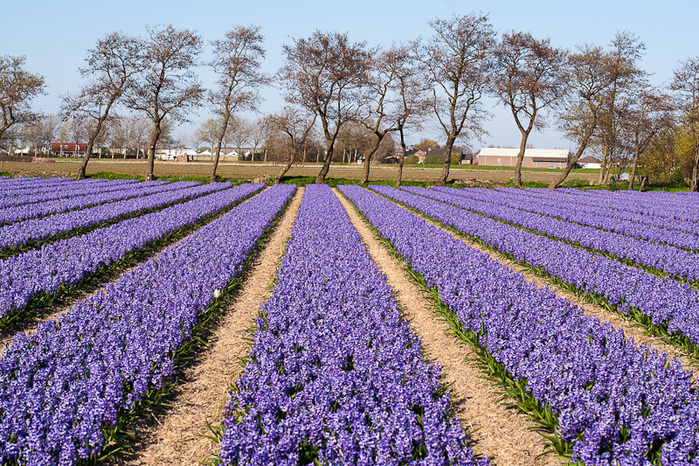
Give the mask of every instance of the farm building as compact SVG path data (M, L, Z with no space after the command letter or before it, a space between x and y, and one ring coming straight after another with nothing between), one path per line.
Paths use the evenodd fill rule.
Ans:
M446 148L435 149L431 148L426 151L413 149L406 151L406 156L415 155L418 159L418 164L433 163L441 164L443 161ZM452 150L452 154L458 154L458 159L460 164L473 164L473 154L469 151L464 151L461 147L455 146ZM451 161L455 161L453 157Z
M597 159L591 156L587 156L579 159L577 163L582 169L597 169L601 168L601 162Z
M561 149L529 149L525 150L522 168L564 168L572 155L569 150ZM496 166L515 167L519 150L516 148L506 148L490 147L488 148L482 148L474 157L473 165L490 166Z
M51 155L73 157L71 156L81 157L85 154L86 148L86 143L78 143L70 142L72 143L62 142L51 142Z

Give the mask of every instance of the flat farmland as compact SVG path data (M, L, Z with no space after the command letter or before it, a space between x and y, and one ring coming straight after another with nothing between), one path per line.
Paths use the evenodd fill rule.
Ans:
M77 170L80 161L62 159L52 163L41 164L33 163L11 162L0 163L0 171L23 175L56 176L72 176ZM218 173L222 178L252 179L276 176L281 168L272 164L254 163L235 163L223 162L219 166ZM504 169L493 170L479 169L470 169L463 166L451 166L450 179L475 182L482 181L501 186L514 177L514 170ZM156 177L209 177L211 164L205 162L194 162L184 163L168 161L155 161L154 172ZM87 175L102 172L107 172L143 176L146 172L146 161L91 159L87 169ZM437 181L442 168L428 168L409 166L404 168L403 180L408 181ZM358 180L362 178L362 167L354 165L331 164L328 177ZM394 180L397 172L397 165L373 165L370 172L370 181ZM555 177L559 175L560 171L525 171L523 173L523 181L528 181L548 183ZM316 176L321 165L308 163L301 166L293 166L286 176ZM572 172L568 179L595 182L598 176L596 173Z
M222 463L270 465L342 464L531 465L694 464L699 454L699 399L695 374L699 364L699 198L695 193L424 187L280 185L84 179L0 176L0 413L0 456L5 464L96 464L141 465ZM162 168L196 164L161 164Z

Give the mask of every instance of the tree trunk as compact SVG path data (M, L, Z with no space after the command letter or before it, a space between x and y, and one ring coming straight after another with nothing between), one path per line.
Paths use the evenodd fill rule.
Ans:
M293 164L297 156L296 154L292 154L291 158L290 159L280 171L276 177L275 180L274 185L279 184L283 176L289 171Z
M515 185L520 188L522 187L522 178L521 174L523 162L523 158L525 153L529 132L522 131L522 135L519 150L515 167Z
M94 137L89 137L88 141L85 154L76 175L75 180L81 180L85 178L86 170L91 154L94 143Z
M699 191L698 181L699 183L698 177L699 173L699 151L696 151L693 162L692 174L692 178L690 187L690 191L695 192Z
M638 160L640 155L640 151L638 147L636 147L634 153L634 158L633 156L631 175L630 173L629 181L628 190L633 190L633 186L635 179L637 168Z
M648 176L642 176L641 179L640 187L639 188L639 192L642 192L648 179Z
M602 185L604 183L606 171L608 170L608 163L607 158L608 150L608 146L605 144L603 147L603 151L601 164L600 171L598 179L598 185Z
M384 135L379 136L377 133L377 139L374 145L365 158L364 163L363 172L363 176L360 184L367 184L369 179L370 165L372 158L377 151L384 136Z
M214 183L216 180L216 173L219 162L220 157L221 145L220 141L217 145L217 146L212 167L212 170L210 174L210 183Z
M148 153L147 172L145 179L146 181L150 181L155 179L154 174L154 164L156 147L161 133L160 123L156 123L153 132L148 149Z
M446 186L447 180L449 174L451 159L451 152L452 152L455 140L455 136L450 135L447 139L447 143L445 149L445 153L442 171L439 179L436 183L437 186Z
M596 126L597 125L593 125L589 131L584 136L580 146L575 154L571 160L567 163L566 167L560 177L552 181L549 185L548 189L551 190L555 189L563 183L569 174L573 166L578 160L584 151L587 145L595 130Z
M404 160L407 149L404 138L404 134L401 126L400 130L400 138L402 151L399 157L399 166L396 183L396 188L399 188L401 185Z
M76 181L85 178L86 168L90 158L94 145L95 141L101 132L104 123L108 117L111 108L117 97L113 97L107 105L104 112L97 120L94 130L89 135L85 155L76 175Z
M329 167L332 159L333 153L333 146L331 145L328 149L323 165L320 171L315 180L315 184L321 184L325 183L325 178L329 171Z

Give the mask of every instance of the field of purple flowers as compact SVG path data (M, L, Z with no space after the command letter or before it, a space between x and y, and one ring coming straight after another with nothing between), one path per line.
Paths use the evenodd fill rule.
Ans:
M247 326L252 331L241 377L230 381L231 392L213 430L220 438L215 461L228 465L385 464L498 464L498 451L479 451L464 426L480 427L454 416L450 388L442 382L442 368L423 354L422 335L411 329L392 290L337 197L345 196L434 305L435 314L449 323L452 344L473 347L479 365L513 404L534 420L563 461L592 465L699 465L699 396L691 367L627 336L623 329L587 315L582 307L532 283L497 260L468 245L473 241L606 308L638 319L653 336L699 361L699 196L694 193L645 193L563 190L467 189L344 185L335 191L324 185L308 185L267 300ZM204 334L232 294L245 292L245 276L297 189L294 185L112 181L0 177L0 332L8 339L0 360L0 460L5 464L50 465L92 464L112 461L131 447L128 433L135 423L147 421L143 403L167 403L181 368L207 344ZM24 321L25 312L81 287L91 277L102 277L97 289L35 325ZM135 253L144 257L124 271L114 267Z

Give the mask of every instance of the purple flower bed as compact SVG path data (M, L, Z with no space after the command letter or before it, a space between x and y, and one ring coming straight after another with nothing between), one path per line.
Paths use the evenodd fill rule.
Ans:
M483 197L492 201L483 201L474 197L464 197L459 190L451 188L440 188L428 189L417 187L405 187L406 191L443 202L538 232L555 239L559 239L613 255L637 264L654 268L674 276L692 281L699 279L699 254L664 244L659 244L554 218L545 214L549 210L544 207L537 209L541 213L529 212L516 207L519 201L499 199L496 192L490 197L486 192ZM674 234L668 231L668 235Z
M117 190L122 190L129 185L132 187L140 186L136 180L91 180L86 183L85 180L76 181L59 187L43 188L41 192L19 196L7 196L0 199L0 209L21 205L41 202L52 201L57 199L68 198L77 196L94 195ZM168 184L168 181L153 181L141 183L144 185L149 184L152 186Z
M517 260L538 268L584 292L600 295L611 305L626 314L633 307L652 319L653 324L666 327L670 334L683 334L695 345L699 345L699 291L668 277L660 277L638 269L543 236L537 235L449 205L390 187L370 186L374 190L423 212L440 221L484 242L498 251L511 255Z
M30 465L75 464L78 459L100 452L104 446L103 426L116 424L119 408L130 409L146 394L149 387L158 388L173 371L173 355L190 336L200 314L210 306L217 291L225 288L240 271L243 263L263 232L293 193L295 186L284 185L269 189L127 273L95 295L79 302L63 316L40 325L36 333L28 337L21 333L17 334L0 361L0 459Z
M682 465L695 463L699 425L699 400L691 382L690 374L683 370L677 360L668 361L666 355L634 343L610 325L584 315L582 310L545 288L540 289L506 267L389 201L356 186L341 186L342 190L393 245L411 267L438 289L442 299L456 315L463 326L478 335L481 345L506 368L515 380L524 379L531 394L557 415L560 435L573 446L573 460L597 465L626 464L651 465L651 458L664 464Z
M660 227L639 223L638 218L634 221L625 220L613 214L606 216L583 208L578 211L577 207L584 202L584 198L564 201L566 206L549 206L544 207L536 200L528 204L524 202L511 199L506 202L508 206L549 216L554 216L564 220L628 236L642 239L660 244L666 244L692 250L699 250L699 235L696 231L690 232L670 228L673 220L667 219L667 227ZM469 190L455 190L459 196L491 203L497 202L497 198L502 203L506 196L489 190L473 189Z
M600 215L643 223L662 228L676 228L693 233L697 232L699 216L697 199L685 196L680 193L670 193L656 192L640 193L636 192L595 190L585 191L569 188L552 190L534 189L519 190L519 195L549 202L554 201L560 206L569 206L572 202L577 206L590 206L590 213L596 216ZM502 188L495 188L496 191L514 191L514 189ZM667 223L660 222L667 219Z
M28 177L26 178L11 178L8 180L2 180L0 183L0 196L17 195L28 194L34 192L34 190L42 188L48 188L55 189L55 187L61 184L65 184L74 181L70 178L52 178Z
M440 369L422 361L419 340L401 319L390 288L369 255L335 195L326 185L308 185L278 276L278 282L269 301L263 305L248 364L227 408L220 456L225 464L293 465L302 464L345 464L349 465L406 464L421 458L416 464L488 464L488 459L474 460L458 421L448 417L449 394L441 392L438 384Z
M78 194L65 198L51 200L35 203L26 203L0 208L0 224L6 224L28 219L37 219L44 216L77 210L131 198L198 186L201 183L188 181L172 183L157 181L153 182L144 182L138 185L118 186L98 192L93 190L92 194Z
M40 184L33 187L31 185L21 186L14 178L14 186L11 180L0 180L0 203L20 201L24 198L31 197L37 195L46 195L59 194L65 189L85 189L93 185L98 185L106 180L82 179L84 180L49 184Z
M696 232L699 227L699 198L686 195L690 193L650 192L641 193L635 192L595 190L588 192L567 188L566 189L542 192L538 191L522 190L523 195L539 196L550 201L564 202L574 200L576 195L581 203L597 209L599 214L606 215L619 216L624 219L647 223L664 228L675 228L690 232ZM499 191L510 191L504 188L495 188Z
M56 293L61 285L73 285L92 273L117 261L126 255L180 228L197 221L230 205L240 199L262 188L261 184L247 184L211 194L146 215L122 221L108 227L98 229L86 234L43 245L40 249L26 252L0 261L0 318L13 311L24 309L32 298L42 293L51 294Z
M11 247L19 247L32 241L36 241L58 235L79 228L88 226L115 219L121 216L163 206L172 203L231 187L229 183L214 183L189 187L180 186L192 186L190 181L183 185L178 184L145 188L143 197L137 197L105 204L85 209L77 210L35 219L31 219L6 225L0 227L0 250ZM156 192L153 194L145 195L149 192Z
M673 232L677 231L694 235L699 234L699 224L693 221L664 217L658 214L663 210L664 202L656 202L655 210L645 209L643 213L634 211L644 204L645 199L638 196L626 198L607 198L603 196L575 196L554 191L539 192L526 189L504 188L490 190L492 201L508 205L532 212L536 212L586 225L591 219L596 223L607 224L611 223L619 227L618 222L622 221L637 224L640 229L649 226L652 230L659 229ZM681 198L675 197L675 202L679 202Z

